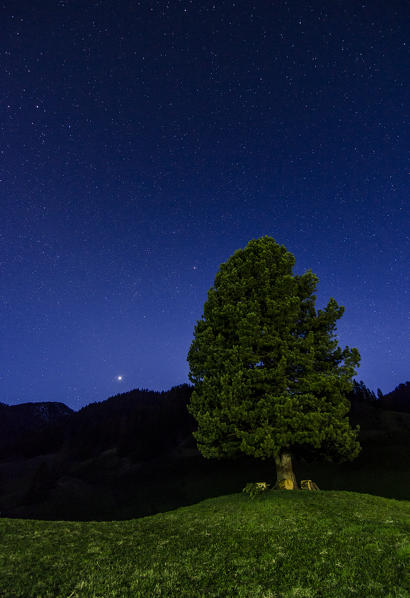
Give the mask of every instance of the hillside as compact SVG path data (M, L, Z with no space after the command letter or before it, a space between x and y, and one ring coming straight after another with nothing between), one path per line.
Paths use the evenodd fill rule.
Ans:
M95 520L125 519L144 516L195 503L206 498L239 491L249 481L256 481L260 478L270 482L274 482L275 470L273 463L245 457L236 461L204 459L196 449L191 433L171 450L153 458L134 461L120 454L115 447L93 457L68 459L64 451L31 458L0 462L0 478L1 482L0 509L4 516L25 517L40 519ZM361 424L360 441L363 450L355 461L340 464L320 462L311 458L295 459L294 464L297 479L313 479L323 490L350 490L404 500L410 500L410 414L381 411L367 403L358 403L350 414L352 425Z
M0 454L10 447L13 447L29 435L43 430L47 427L52 426L63 420L75 412L64 404L59 402L37 402L35 403L23 403L10 406L0 402Z
M132 391L85 407L81 410L22 437L11 455L6 453L0 461L0 512L5 516L51 519L101 520L139 517L194 503L206 498L239 491L247 481L255 481L260 477L272 482L275 475L274 464L244 457L237 461L204 459L198 451L192 434L196 424L185 408L193 388L182 385L163 393L141 390ZM355 461L340 464L319 462L313 451L293 458L297 479L314 479L323 490L350 490L399 499L410 500L410 414L379 409L376 401L357 398L351 400L349 418L352 426L360 425L359 441L363 449Z

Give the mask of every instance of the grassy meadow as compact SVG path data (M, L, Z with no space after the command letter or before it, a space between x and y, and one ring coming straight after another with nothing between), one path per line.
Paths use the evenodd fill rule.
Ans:
M149 597L262 597L267 598L314 597L345 598L349 596L380 598L404 598L410 596L410 501L401 501L347 491L283 491L267 491L253 500L243 493L225 495L167 512L125 521L97 522L79 522L0 519L0 594L2 598Z

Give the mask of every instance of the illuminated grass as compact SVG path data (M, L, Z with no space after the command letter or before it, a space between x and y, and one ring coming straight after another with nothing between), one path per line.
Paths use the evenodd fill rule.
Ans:
M377 497L366 494L332 491L308 492L271 491L253 500L240 493L206 500L194 505L144 518L118 522L55 522L0 519L0 596L6 598L142 597L262 597L266 598L315 597L344 598L348 596L398 598L410 597L410 502Z

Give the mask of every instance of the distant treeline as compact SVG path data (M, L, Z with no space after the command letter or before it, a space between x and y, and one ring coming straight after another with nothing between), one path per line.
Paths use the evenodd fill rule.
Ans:
M347 396L351 402L355 400L366 401L371 401L376 406L383 409L394 411L398 411L410 413L410 381L400 384L391 392L383 396L381 389L377 389L377 395L372 391L366 387L363 381L358 382L354 380L354 386L352 392Z
M69 460L82 460L95 457L105 450L116 448L118 455L127 457L134 461L142 461L160 456L173 450L182 443L195 446L192 433L196 428L196 422L186 409L193 390L192 386L185 384L160 392L139 389L114 396L105 401L89 404L76 413L61 403L29 403L12 407L0 403L0 458L29 457L63 451ZM363 381L354 382L354 387L348 398L352 404L352 412L355 403L370 402L381 409L410 412L410 381L400 385L392 392L384 396L379 390L377 396L366 387Z
M119 455L127 456L134 460L142 460L153 458L171 450L190 434L196 424L186 408L193 389L187 383L163 392L158 392L138 389L114 396L104 401L90 404L75 413L67 408L67 412L60 411L47 419L40 419L37 414L40 403L27 404L24 413L16 411L17 423L12 424L12 410L16 409L0 403L0 438L2 438L3 424L6 429L12 425L13 435L7 434L8 441L0 443L0 458L24 456L25 458L62 451L71 460L91 458L110 448L116 448ZM1 418L6 412L8 417Z

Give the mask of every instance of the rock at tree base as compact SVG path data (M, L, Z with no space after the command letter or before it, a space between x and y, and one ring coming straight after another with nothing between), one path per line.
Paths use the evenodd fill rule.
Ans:
M316 483L311 480L301 480L300 486L301 484L301 489L308 490L319 490L319 488Z

